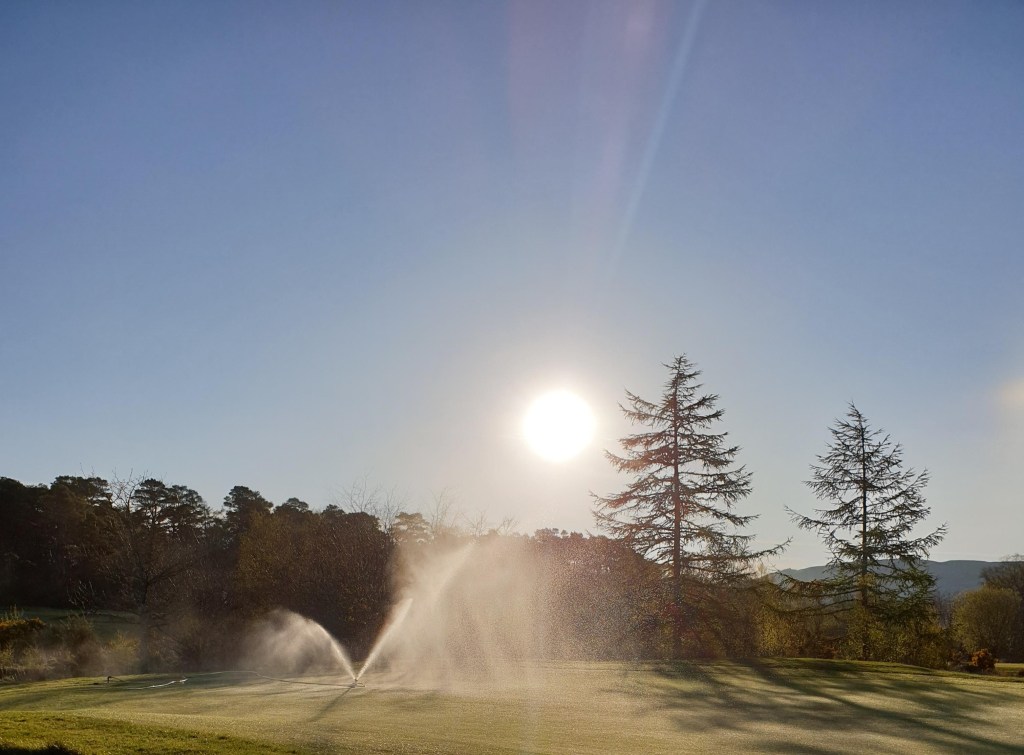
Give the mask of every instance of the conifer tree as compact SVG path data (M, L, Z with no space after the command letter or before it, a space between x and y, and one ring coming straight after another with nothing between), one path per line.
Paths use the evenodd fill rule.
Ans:
M735 462L739 447L726 445L727 433L712 431L725 412L715 407L719 396L703 393L698 378L701 372L683 355L666 365L671 373L660 399L656 404L627 391L627 404L620 407L631 423L647 428L642 432L621 439L624 455L605 452L615 469L635 477L624 491L607 497L595 497L597 507L595 513L599 525L643 555L663 565L670 581L673 619L672 634L674 655L681 658L687 617L694 615L694 593L702 586L737 583L750 576L753 565L760 558L778 552L783 546L757 552L748 549L752 536L738 531L756 517L735 512L735 504L751 493L751 474Z
M828 609L840 612L853 611L876 626L903 625L918 620L930 610L934 579L923 566L931 548L944 538L945 525L925 535L915 536L913 531L930 513L922 493L928 481L928 471L917 472L904 466L902 448L879 430L872 429L863 414L851 403L845 419L838 420L830 430L833 440L812 468L812 479L806 482L818 499L830 504L808 517L787 509L800 528L817 532L830 552L830 576L822 582ZM867 632L861 632L859 652L864 660L872 655Z

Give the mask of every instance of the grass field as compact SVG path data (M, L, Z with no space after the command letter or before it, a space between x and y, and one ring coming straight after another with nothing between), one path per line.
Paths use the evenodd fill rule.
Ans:
M133 637L138 634L138 620L136 615L128 612L104 610L83 614L71 609L61 609L42 607L25 607L5 606L0 610L0 614L19 615L25 618L39 618L48 625L56 625L65 620L84 615L101 641L110 641L118 632Z
M505 688L454 694L385 685L368 673L366 687L353 689L281 683L244 675L195 675L183 684L141 690L160 679L136 679L110 684L81 679L0 687L0 751L21 752L56 742L83 753L134 752L543 753L618 753L741 752L798 753L939 752L1002 753L1021 752L1024 727L1024 682L1006 677L976 677L893 665L801 660L662 664L569 663L532 666Z
M1024 663L996 663L996 673L1001 676L1024 676Z

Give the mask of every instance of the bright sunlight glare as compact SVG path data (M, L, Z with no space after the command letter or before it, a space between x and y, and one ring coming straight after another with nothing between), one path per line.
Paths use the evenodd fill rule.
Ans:
M523 421L523 435L529 447L542 458L552 462L564 462L578 455L593 439L595 428L595 418L588 404L576 394L563 390L545 393L532 403Z

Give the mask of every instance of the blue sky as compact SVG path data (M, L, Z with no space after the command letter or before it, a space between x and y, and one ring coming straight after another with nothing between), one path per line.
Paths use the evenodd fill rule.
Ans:
M277 503L293 495L323 507L358 480L394 490L410 509L423 508L444 489L469 516L516 517L521 528L593 529L589 491L608 494L623 485L600 455L628 430L616 412L625 388L655 398L665 378L663 363L684 352L701 367L755 483L743 511L762 515L753 527L765 544L795 537L782 565L820 564L827 556L812 535L795 531L783 506L809 512L815 502L802 483L850 400L903 445L908 463L931 472L932 521L951 530L933 558L993 558L1023 550L1024 366L1024 7L1018 3L487 3L25 3L0 6L0 474L35 483L66 473L147 474L194 487L215 506L236 483L258 489ZM573 462L553 467L530 454L517 434L520 418L535 394L562 386L581 393L598 415L598 441Z

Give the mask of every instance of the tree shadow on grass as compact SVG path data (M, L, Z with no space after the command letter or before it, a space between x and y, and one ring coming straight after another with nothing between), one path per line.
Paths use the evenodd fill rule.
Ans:
M244 677L200 674L193 677L187 677L186 683L160 687L152 686L141 680L102 682L71 680L62 685L48 684L42 685L30 683L0 690L0 712L21 710L52 711L72 714L86 710L123 709L126 704L133 704L133 711L163 712L174 711L187 713L190 705L206 714L231 714L239 705L235 692L269 704L278 696L286 696L290 688L272 681Z
M1014 696L1024 701L1022 692L1001 686L971 686L972 681L923 673L885 673L854 665L778 664L754 661L742 663L680 663L660 665L653 670L659 681L650 692L659 708L671 714L681 731L744 734L752 738L758 751L821 754L844 750L931 750L995 753L1020 752L1020 744L1011 740L1010 724L992 737L993 709L1011 709Z
M52 684L25 683L0 690L0 711L45 709L49 710L55 708L73 710L87 703L89 707L103 707L124 697L124 691L116 689L112 686L96 682L84 682L74 681L59 686Z

